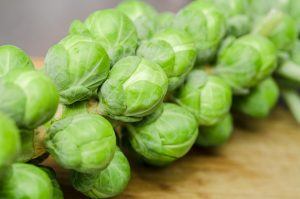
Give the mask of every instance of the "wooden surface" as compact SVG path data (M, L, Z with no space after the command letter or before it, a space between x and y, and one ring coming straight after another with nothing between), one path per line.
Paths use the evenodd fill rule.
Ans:
M281 199L290 198L300 198L300 127L293 119L287 111L282 108L276 108L270 117L264 120L256 120L241 118L235 118L235 124L236 128L233 135L228 143L220 148L210 149L193 148L190 153L170 166L165 168L156 168L150 167L131 161L132 173L132 178L125 192L117 198L155 199L184 198L220 198L224 199L247 198L251 199L256 198L260 198L264 199L271 198ZM66 199L83 199L86 198L73 189L70 185L68 178L68 172L55 164L53 160L49 159L43 164L53 166L57 172L58 179L63 188Z

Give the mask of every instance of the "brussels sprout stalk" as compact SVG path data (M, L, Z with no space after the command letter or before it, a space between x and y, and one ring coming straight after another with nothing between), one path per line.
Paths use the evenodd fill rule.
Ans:
M297 122L300 123L300 97L299 93L295 90L289 89L282 89L281 91L284 99L287 105Z
M299 65L292 61L287 61L277 69L276 73L280 76L289 80L291 80L295 82L300 83L300 65Z

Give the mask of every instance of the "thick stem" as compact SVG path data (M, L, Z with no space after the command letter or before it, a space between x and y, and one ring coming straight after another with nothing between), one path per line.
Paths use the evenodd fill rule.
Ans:
M282 89L282 92L281 90L284 99L287 105L297 122L300 123L300 97L299 93L295 90L289 89Z
M295 63L291 61L287 61L281 65L277 70L276 72L278 75L294 82L300 83L300 65L298 65Z

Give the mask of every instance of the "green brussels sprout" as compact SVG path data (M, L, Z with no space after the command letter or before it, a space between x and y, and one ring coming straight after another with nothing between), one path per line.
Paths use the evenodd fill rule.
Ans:
M175 17L174 13L170 12L161 12L163 13L159 13L156 17L155 20L156 26L155 24L156 30L156 32L159 32L172 27L173 26L173 22Z
M198 137L196 141L196 145L206 147L210 147L219 146L225 143L230 137L232 133L233 129L233 125L232 118L230 114L227 114L224 119L223 119L217 123L211 126L200 126L199 129L199 133Z
M58 91L55 86L52 82L50 78L39 72L32 70L21 69L12 71L0 80L0 102L0 110L8 115L15 120L18 126L22 128L29 129L33 129L50 120L55 113L58 105L59 99Z
M67 169L72 169L84 173L91 173L106 168L113 157L116 146L116 139L113 128L109 122L106 119L99 115L94 114L82 113L83 114L78 114L72 117L67 117L54 123L48 130L45 142L46 149L61 166Z
M191 38L188 33L174 29L170 28L155 34L151 40L143 42L137 51L137 55L145 58L157 63L162 67L166 74L168 78L169 82L169 90L173 90L179 86L184 80L193 67L195 62L196 56L196 49L192 39Z
M237 110L246 115L256 118L263 118L268 116L271 110L275 105L278 100L279 96L279 89L277 85L273 79L272 78L268 78L253 88L249 94L244 96L239 96L235 98L234 99L233 107Z
M4 46L0 46L0 77L1 77L5 75L12 70L19 68L34 69L34 66L29 56L22 50L14 46L10 45L2 45Z
M297 26L298 33L300 33L300 11L299 13L300 7L300 1L298 0L288 0L288 5L286 9L286 11L289 15L293 17L296 22Z
M139 123L135 123L128 125L128 129L130 136L129 140L132 147L137 154L141 155L145 162L158 166L163 166L169 164L185 155L190 149L196 140L198 133L198 126L195 117L187 110L177 105L169 103L164 103L162 107Z
M85 174L74 171L72 172L71 179L72 184L75 188L77 190L81 192L87 196L93 199L108 198L116 196L122 192L123 192L127 185L130 179L130 166L125 156L118 147L111 162L106 169L96 173L89 174Z
M29 161L37 158L40 157L46 153L44 146L44 137L45 133L43 131L39 131L39 129L35 129L37 130L20 130L21 142L21 152L17 159L18 162L27 162Z
M50 167L43 166L39 166L39 168L43 170L43 171L47 173L51 181L53 189L53 199L62 199L64 198L63 193L58 182L56 178L56 174L54 170Z
M71 25L70 32L72 34L89 34L93 36L105 49L109 56L111 60L112 65L116 63L120 59L127 56L134 55L138 44L138 40L137 31L132 21L124 14L120 11L113 9L108 9L104 10L100 10L93 13L87 18L83 24L77 20Z
M270 75L275 69L277 65L277 60L276 55L277 51L273 43L264 37L259 35L246 35L239 38L222 50L223 51L219 54L218 63L214 73L218 75L228 83L236 94L244 93L248 91L247 89L256 85L261 81Z
M220 10L213 5L215 4L204 2L206 1L197 0L189 4L180 11L176 16L174 20L174 27L179 29L184 30L191 34L193 38L196 45L197 51L197 64L209 61L215 56L216 52L221 41L225 35L226 31L226 20L224 16Z
M290 111L293 115L296 121L300 124L300 95L298 91L299 90L296 90L288 88L283 88L285 89L281 89L281 93L286 104Z
M268 15L261 19L259 21L255 26L253 32L257 34L260 34L268 38L275 44L276 48L283 51L287 51L293 48L293 47L297 40L297 28L296 23L293 18L286 14L278 10L271 10Z
M120 61L116 63L110 72L108 79L103 85L99 94L100 104L99 106L103 114L107 115L111 118L127 122L131 122L141 120L145 116L151 114L162 102L167 91L168 85L168 80L166 75L162 68L157 64L148 60L134 56L130 56L120 60Z
M104 82L108 75L110 68L109 58L104 48L90 36L75 34L71 34L50 49L47 54L45 61L45 72L53 81L57 87L60 94L60 101L65 104L71 104L77 101L81 101L87 99L93 95L101 84Z
M5 169L13 163L16 159L18 154L19 154L21 147L19 132L15 124L12 120L1 113L0 114L0 144L1 148L0 153L0 182L2 178L2 175L6 174L4 173Z
M49 176L41 169L33 165L21 163L15 163L12 167L12 174L4 182L0 190L0 198L11 199L40 199L53 199L53 188Z
M199 125L208 126L215 124L222 119L223 119L230 109L232 100L232 93L230 87L220 78L216 76L209 76L204 72L200 70L193 70L189 75L186 82L179 90L175 97L177 103L188 110L196 116Z
M208 2L214 3L214 4L223 14L226 17L227 21L227 34L237 36L237 37L246 34L250 32L251 26L251 22L250 18L247 14L247 10L249 6L249 2L246 0L205 0Z
M154 7L142 1L138 0L127 0L120 3L117 7L117 9L122 12L126 15L132 20L136 27L139 39L144 40L142 39L147 39L151 37L155 31L155 18L158 14Z
M248 10L249 17L250 15L253 20L258 20L267 13L271 10L274 9L282 10L286 7L287 3L289 0L251 0L247 0L249 3L247 11Z

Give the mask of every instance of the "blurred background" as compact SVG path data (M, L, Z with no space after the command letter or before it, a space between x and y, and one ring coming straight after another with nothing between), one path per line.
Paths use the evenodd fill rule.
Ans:
M44 56L46 53L49 47L58 42L61 38L65 36L68 31L69 26L72 20L77 19L83 20L92 12L99 9L110 8L115 6L122 0L40 0L0 0L0 45L9 44L15 45L23 49L31 56ZM160 11L171 11L175 12L191 0L144 0L150 3Z

